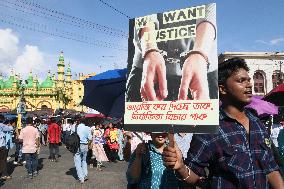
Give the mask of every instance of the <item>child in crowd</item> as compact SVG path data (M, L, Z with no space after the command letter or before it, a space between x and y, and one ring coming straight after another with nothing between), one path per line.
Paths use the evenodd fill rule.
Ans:
M93 156L96 158L97 162L97 170L102 171L101 166L103 161L108 161L108 159L104 150L103 145L105 142L105 140L103 136L104 131L100 128L100 124L97 124L95 127L94 131L93 129L93 135L92 148Z

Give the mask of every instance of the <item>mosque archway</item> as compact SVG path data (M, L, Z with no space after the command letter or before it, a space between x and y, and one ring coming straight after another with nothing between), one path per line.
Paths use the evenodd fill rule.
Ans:
M39 110L48 109L52 109L52 104L48 101L42 100L44 101L41 101L37 104L36 109Z

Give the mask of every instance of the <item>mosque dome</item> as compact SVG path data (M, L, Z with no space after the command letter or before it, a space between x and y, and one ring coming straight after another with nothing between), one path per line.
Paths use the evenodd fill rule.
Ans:
M40 88L52 88L53 86L53 82L54 82L51 77L50 75L50 71L49 70L47 78L41 83Z
M31 71L30 73L27 80L26 88L33 88L33 77Z

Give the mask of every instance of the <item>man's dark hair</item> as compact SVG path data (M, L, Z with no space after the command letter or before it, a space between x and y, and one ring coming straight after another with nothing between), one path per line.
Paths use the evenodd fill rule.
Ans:
M56 118L55 117L51 117L50 120L51 123L56 123Z
M12 119L8 120L9 125L10 124L17 123L17 119L13 118L15 119Z
M37 118L33 121L37 124L41 123L41 119Z
M28 124L32 125L33 123L33 118L31 117L27 117L26 120L26 124Z
M74 124L74 120L72 119L67 119L67 123L70 124Z
M63 120L59 119L57 121L56 119L56 124L61 125L62 125L62 121Z
M226 81L232 74L240 69L246 69L244 70L249 71L247 64L244 59L236 57L229 59L221 63L219 63L218 72L218 83L219 85L223 85L227 82Z
M91 119L81 118L80 123L85 124L83 125L90 126L91 125L90 120Z

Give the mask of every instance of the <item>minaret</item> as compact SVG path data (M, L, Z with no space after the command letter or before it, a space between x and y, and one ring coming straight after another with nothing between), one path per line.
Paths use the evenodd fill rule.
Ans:
M8 79L12 81L12 87L16 89L17 87L17 76L13 68L12 67L11 72L10 79Z
M27 81L28 83L27 82L28 87L31 87L32 89L33 85L33 81L34 79L32 73L32 69L29 73Z
M10 73L11 71L10 77L13 76L15 76L15 73L14 68L11 68Z
M79 73L79 80L83 80L83 73Z
M57 83L55 74L53 74L52 77L53 84L53 88L56 88L57 87Z
M68 65L67 71L65 77L66 75L66 83L68 87L71 87L71 76L72 78L70 63Z
M36 73L34 80L33 81L33 88L37 90L38 86L38 77Z
M29 78L33 78L32 74L32 70L30 70L28 77Z
M63 89L64 87L64 70L65 66L64 62L63 51L61 51L61 53L59 57L59 61L57 65L58 69L57 73L58 73L57 87Z
M51 70L48 70L47 76L48 80L52 81Z
M54 73L52 76L52 80L55 81L56 81L56 77Z

